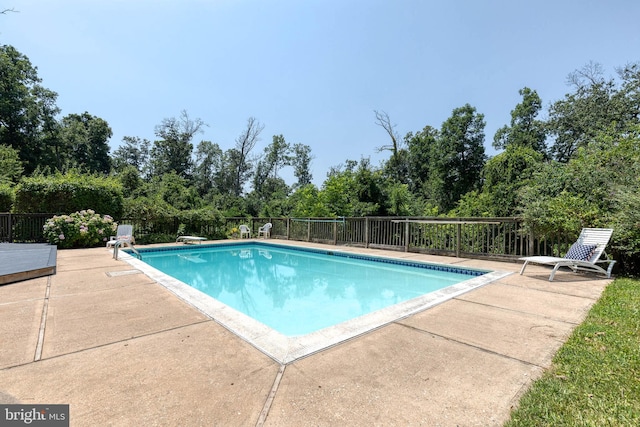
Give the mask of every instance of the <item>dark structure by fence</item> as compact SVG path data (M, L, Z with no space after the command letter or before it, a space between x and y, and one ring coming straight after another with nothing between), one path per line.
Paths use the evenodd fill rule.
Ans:
M186 233L217 239L235 237L234 232L242 224L248 225L253 237L257 236L259 227L268 222L272 223L271 238L363 247L454 256L508 260L531 255L562 255L576 236L561 235L540 237L524 231L523 222L517 218L451 218L429 217L351 217L347 218L228 218L214 224L192 224L182 225ZM22 214L0 213L0 242L44 242L43 227L46 221L53 214ZM163 235L168 242L177 237L181 224L174 220L157 223L141 219L131 220L123 219L119 223L132 223L137 240L144 241L144 236Z

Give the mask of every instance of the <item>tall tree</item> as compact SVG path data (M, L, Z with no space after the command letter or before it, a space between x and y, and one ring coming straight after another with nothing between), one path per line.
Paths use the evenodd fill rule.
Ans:
M388 114L384 111L380 111L374 110L376 119L375 123L384 129L390 139L390 143L378 147L378 151L391 151L391 156L386 164L386 169L389 176L393 179L400 182L406 183L407 179L407 171L406 152L403 151L402 142L395 128L396 126L391 120Z
M454 109L451 116L442 125L434 153L435 163L434 172L435 178L432 183L434 191L434 196L441 210L447 212L453 208L458 200L466 193L478 188L481 181L481 173L486 159L484 147L484 115L477 113L476 109L467 103L462 107Z
M292 165L294 169L294 175L298 181L294 184L294 188L301 188L311 183L313 178L310 169L311 162L314 158L311 154L311 148L307 145L296 143L293 147Z
M256 162L253 184L253 191L251 197L255 210L261 214L270 214L268 215L284 214L281 201L287 197L290 190L283 179L279 177L279 171L285 166L290 164L291 158L290 154L291 148L282 135L274 135L271 144L264 148L264 153L261 159Z
M58 170L65 170L69 168L76 168L90 172L109 173L111 168L111 160L109 156L109 147L108 140L112 135L112 131L107 122L86 112L80 115L71 114L64 117L61 122L60 131L61 144L63 157L58 159Z
M252 168L250 154L259 140L259 135L265 127L256 118L250 117L247 121L247 125L241 134L237 137L235 147L229 151L227 158L228 163L233 173L232 192L235 196L239 196L243 193L244 186L251 176L252 172Z
M264 154L265 154L262 160L266 166L268 177L277 178L280 170L285 166L289 165L291 161L291 148L282 135L273 135L272 143L265 147Z
M190 177L192 165L192 157L193 147L192 140L194 136L202 131L202 127L207 125L202 120L198 118L194 120L190 118L187 112L183 110L179 118L165 118L155 129L156 136L162 139L154 141L151 151L151 160L154 176L161 176L173 170L179 177L186 178Z
M320 198L326 203L326 208L334 216L352 216L381 215L385 213L384 206L386 202L382 187L383 178L381 172L372 168L368 158L363 158L359 163L348 159L345 166L333 167L322 187Z
M47 124L55 123L55 116L60 112L55 103L57 97L56 93L41 86L41 80L37 74L37 68L32 65L28 58L9 45L0 45L0 144L8 145L19 151L20 158L24 163L25 173L30 173L40 166L53 166L48 164L42 164L43 160L53 158L48 146L42 140L42 132Z
M411 192L424 194L424 189L430 179L433 160L433 153L439 133L438 130L430 126L425 126L422 131L415 133L409 132L405 137L405 142L408 152L408 175Z
M518 196L520 189L527 185L535 173L542 165L544 158L544 154L528 146L516 144L509 144L504 151L488 160L485 165L483 172L484 177L483 192L486 196L483 209L493 216L513 216L518 214ZM474 212L472 216L478 214Z
M17 182L22 173L23 169L22 165L20 161L18 151L6 145L0 144L0 184L12 183Z
M640 122L640 88L638 84L640 77L640 68L637 63L630 65L618 71L619 76L622 80L622 84L618 85L616 80L603 78L603 68L598 63L589 63L581 69L569 74L568 83L574 88L574 92L566 95L564 99L555 102L549 109L548 129L555 138L551 151L555 159L561 162L568 162L579 147L585 147L601 132L608 132L613 129L619 131Z
M208 141L201 141L196 148L196 160L194 178L198 192L202 197L211 191L216 188L217 177L223 172L223 152L219 145Z
M112 156L112 164L115 170L119 171L128 166L133 166L141 176L146 176L150 173L149 156L150 141L146 139L142 139L138 137L124 136L122 140L122 144L114 152Z
M544 123L536 118L542 107L542 102L536 91L525 87L518 92L522 97L522 102L516 105L515 109L511 111L511 119L510 126L504 126L497 131L494 137L493 146L497 149L504 149L511 145L517 145L521 147L528 147L537 152L546 153L546 132Z

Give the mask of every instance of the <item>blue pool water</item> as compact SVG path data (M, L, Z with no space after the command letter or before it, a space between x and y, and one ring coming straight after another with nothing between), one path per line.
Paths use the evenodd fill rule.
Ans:
M178 247L143 251L143 261L156 269L193 287L287 336L304 335L455 284L487 272L454 267L411 262L312 249L298 249L270 244L250 243L240 244L205 245L190 248Z

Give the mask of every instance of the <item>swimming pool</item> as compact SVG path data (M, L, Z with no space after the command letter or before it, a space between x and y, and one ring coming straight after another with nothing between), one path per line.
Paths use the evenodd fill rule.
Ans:
M175 246L140 250L142 261L129 257L124 259L232 331L280 362L284 363L409 315L496 279L496 272L359 254L351 252L298 247L264 242L250 242L189 246Z

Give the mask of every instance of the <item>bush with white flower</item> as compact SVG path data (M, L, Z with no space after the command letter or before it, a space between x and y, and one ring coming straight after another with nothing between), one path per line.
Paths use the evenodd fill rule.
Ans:
M59 215L47 220L44 226L44 237L52 244L56 245L60 248L92 247L107 241L111 235L115 235L117 229L117 225L109 215L102 216L89 209L73 213L69 215Z

